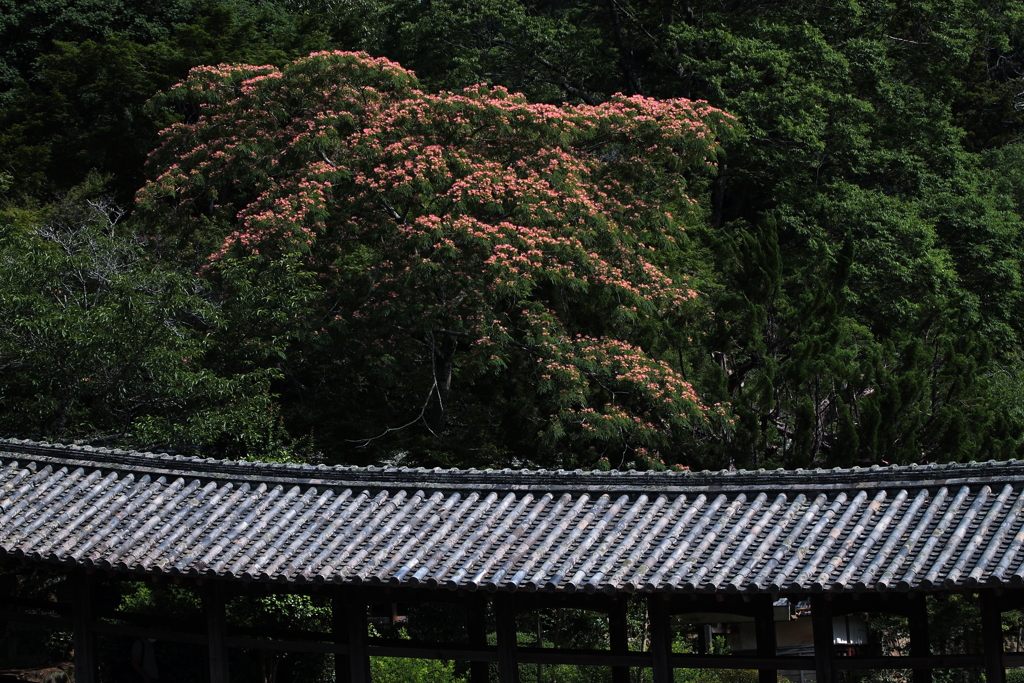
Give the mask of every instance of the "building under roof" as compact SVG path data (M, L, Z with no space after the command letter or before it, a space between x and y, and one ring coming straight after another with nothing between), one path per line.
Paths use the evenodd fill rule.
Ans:
M209 600L208 614L211 682L228 681L225 651L234 642L223 626L223 596L244 584L269 584L286 591L325 590L338 597L338 631L315 646L336 655L339 680L368 681L368 655L435 656L497 663L502 683L516 680L519 662L607 663L619 682L629 667L652 667L657 682L670 681L673 666L759 668L763 680L775 680L776 669L812 669L820 682L832 681L838 669L911 667L920 681L938 666L984 666L988 682L1002 680L1004 668L1024 664L1002 650L999 611L1018 607L1024 574L1024 461L840 470L728 472L596 472L335 467L239 462L9 440L0 442L0 556L6 561L59 565L79 582L74 611L78 681L91 682L90 634L103 627L90 615L89 583L112 576L200 582ZM480 639L464 648L411 645L374 646L366 637L366 605L394 601L461 601L476 622L489 601L496 617L497 646ZM514 610L532 605L581 606L609 613L610 651L532 651L515 646ZM671 654L668 622L672 613L709 611L745 614L758 620L757 655L752 658ZM981 595L987 651L984 655L933 656L928 649L924 595L968 591ZM892 658L837 657L832 649L832 617L857 610L899 612L911 617L912 656ZM772 603L782 596L813 600L815 657L779 657L775 651ZM644 595L655 634L649 652L632 652L624 643L625 599ZM486 680L486 669L474 668L474 681ZM269 640L255 646L283 647Z

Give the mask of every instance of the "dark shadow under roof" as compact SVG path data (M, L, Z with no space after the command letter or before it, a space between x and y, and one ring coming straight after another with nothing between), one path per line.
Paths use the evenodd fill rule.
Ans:
M0 554L40 561L141 573L247 580L567 592L699 592L928 591L968 589L978 585L1021 585L1024 574L1024 462L840 470L731 472L571 472L314 467L221 461L9 440L0 442Z

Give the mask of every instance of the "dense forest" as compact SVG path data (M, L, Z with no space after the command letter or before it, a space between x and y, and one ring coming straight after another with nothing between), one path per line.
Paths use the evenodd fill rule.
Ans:
M493 467L630 468L777 468L1009 459L1024 446L1024 3L1010 0L816 2L761 0L250 0L0 0L0 435L298 462Z

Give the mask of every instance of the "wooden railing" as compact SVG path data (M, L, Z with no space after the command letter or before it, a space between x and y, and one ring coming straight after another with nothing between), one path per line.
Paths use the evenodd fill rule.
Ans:
M653 668L655 683L670 683L673 669L757 669L761 681L775 681L777 670L814 670L819 683L833 683L839 670L913 669L915 683L929 683L933 668L982 668L989 683L1002 683L1007 667L1024 667L1024 654L1002 652L1000 612L1024 606L1024 597L980 590L985 651L981 654L931 654L928 645L927 616L924 597L901 594L857 596L817 594L810 596L815 656L777 656L771 595L738 596L651 595L646 598L651 637L649 651L630 651L627 639L625 599L599 595L573 599L553 594L456 594L445 591L387 592L370 588L337 588L320 593L331 597L334 616L332 633L228 626L225 615L225 601L236 585L209 581L198 587L204 604L204 619L191 621L161 618L161 627L152 626L152 616L94 609L92 594L96 578L77 573L71 603L0 597L0 619L74 631L76 675L78 683L95 683L95 635L113 635L193 644L208 648L211 683L228 683L228 652L229 648L334 654L338 682L370 683L369 657L392 657L471 661L471 683L485 683L489 664L497 664L501 683L516 683L520 664L608 666L613 669L615 683L627 681L630 668ZM470 643L445 643L368 637L367 618L369 603L383 602L455 602L466 608ZM516 644L516 610L540 607L577 606L609 613L609 650L521 647ZM709 611L753 616L757 635L757 654L731 655L672 653L670 616L674 614ZM860 611L897 613L908 617L910 628L910 656L838 656L833 642L832 617ZM488 600L495 614L495 645L489 645L484 627Z

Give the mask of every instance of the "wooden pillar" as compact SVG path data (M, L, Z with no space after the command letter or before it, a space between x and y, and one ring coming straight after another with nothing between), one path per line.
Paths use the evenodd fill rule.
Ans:
M704 655L711 653L713 638L711 634L711 626L708 624L699 624L697 648L698 654Z
M654 683L673 683L673 673L670 659L672 638L668 606L664 595L654 594L648 597L648 614L650 622L651 636L651 651Z
M924 594L916 595L910 594L908 616L910 640L910 656L915 657L927 657L931 655L928 631L928 615L926 598ZM913 669L912 676L913 683L932 683L932 677L931 668Z
M764 595L755 597L755 626L757 651L758 657L775 657L777 648L773 601L771 595ZM759 683L777 683L777 669L759 669L758 677Z
M331 603L332 609L332 632L334 643L338 645L349 645L349 637L346 617L347 613L345 600L343 596L339 594L332 597ZM334 656L335 683L351 683L351 667L349 655L336 652Z
M74 576L72 580L74 584L73 603L73 636L75 679L76 683L93 683L97 680L96 673L95 640L92 628L93 620L93 596L92 583L88 576L83 573Z
M202 593L203 608L206 616L210 678L210 683L230 683L228 652L225 644L226 618L225 611L226 599L223 585L215 582L207 586Z
M486 610L486 602L481 599L474 599L469 601L467 608L467 623L469 639L469 644L476 649L485 649L487 645ZM489 683L489 663L484 661L470 661L470 683Z
M991 591L982 591L980 595L983 645L984 651L986 683L1005 683L1005 670L1003 662L1003 638L1001 618L1001 608L998 597Z
M816 677L817 683L835 683L836 679L834 672L833 660L834 656L834 637L832 620L831 605L824 595L813 595L811 599L811 610L815 659Z
M609 636L610 648L613 654L628 654L628 628L627 615L628 601L625 596L620 596L617 600L613 601L609 610ZM629 666L617 666L612 668L612 683L630 683Z
M499 683L519 683L519 670L516 649L516 640L517 636L515 607L512 594L498 594L493 601L496 621L496 632L497 642Z
M348 683L371 683L371 673L368 646L368 604L364 594L356 588L345 592L345 617L347 624L349 652L349 676Z

